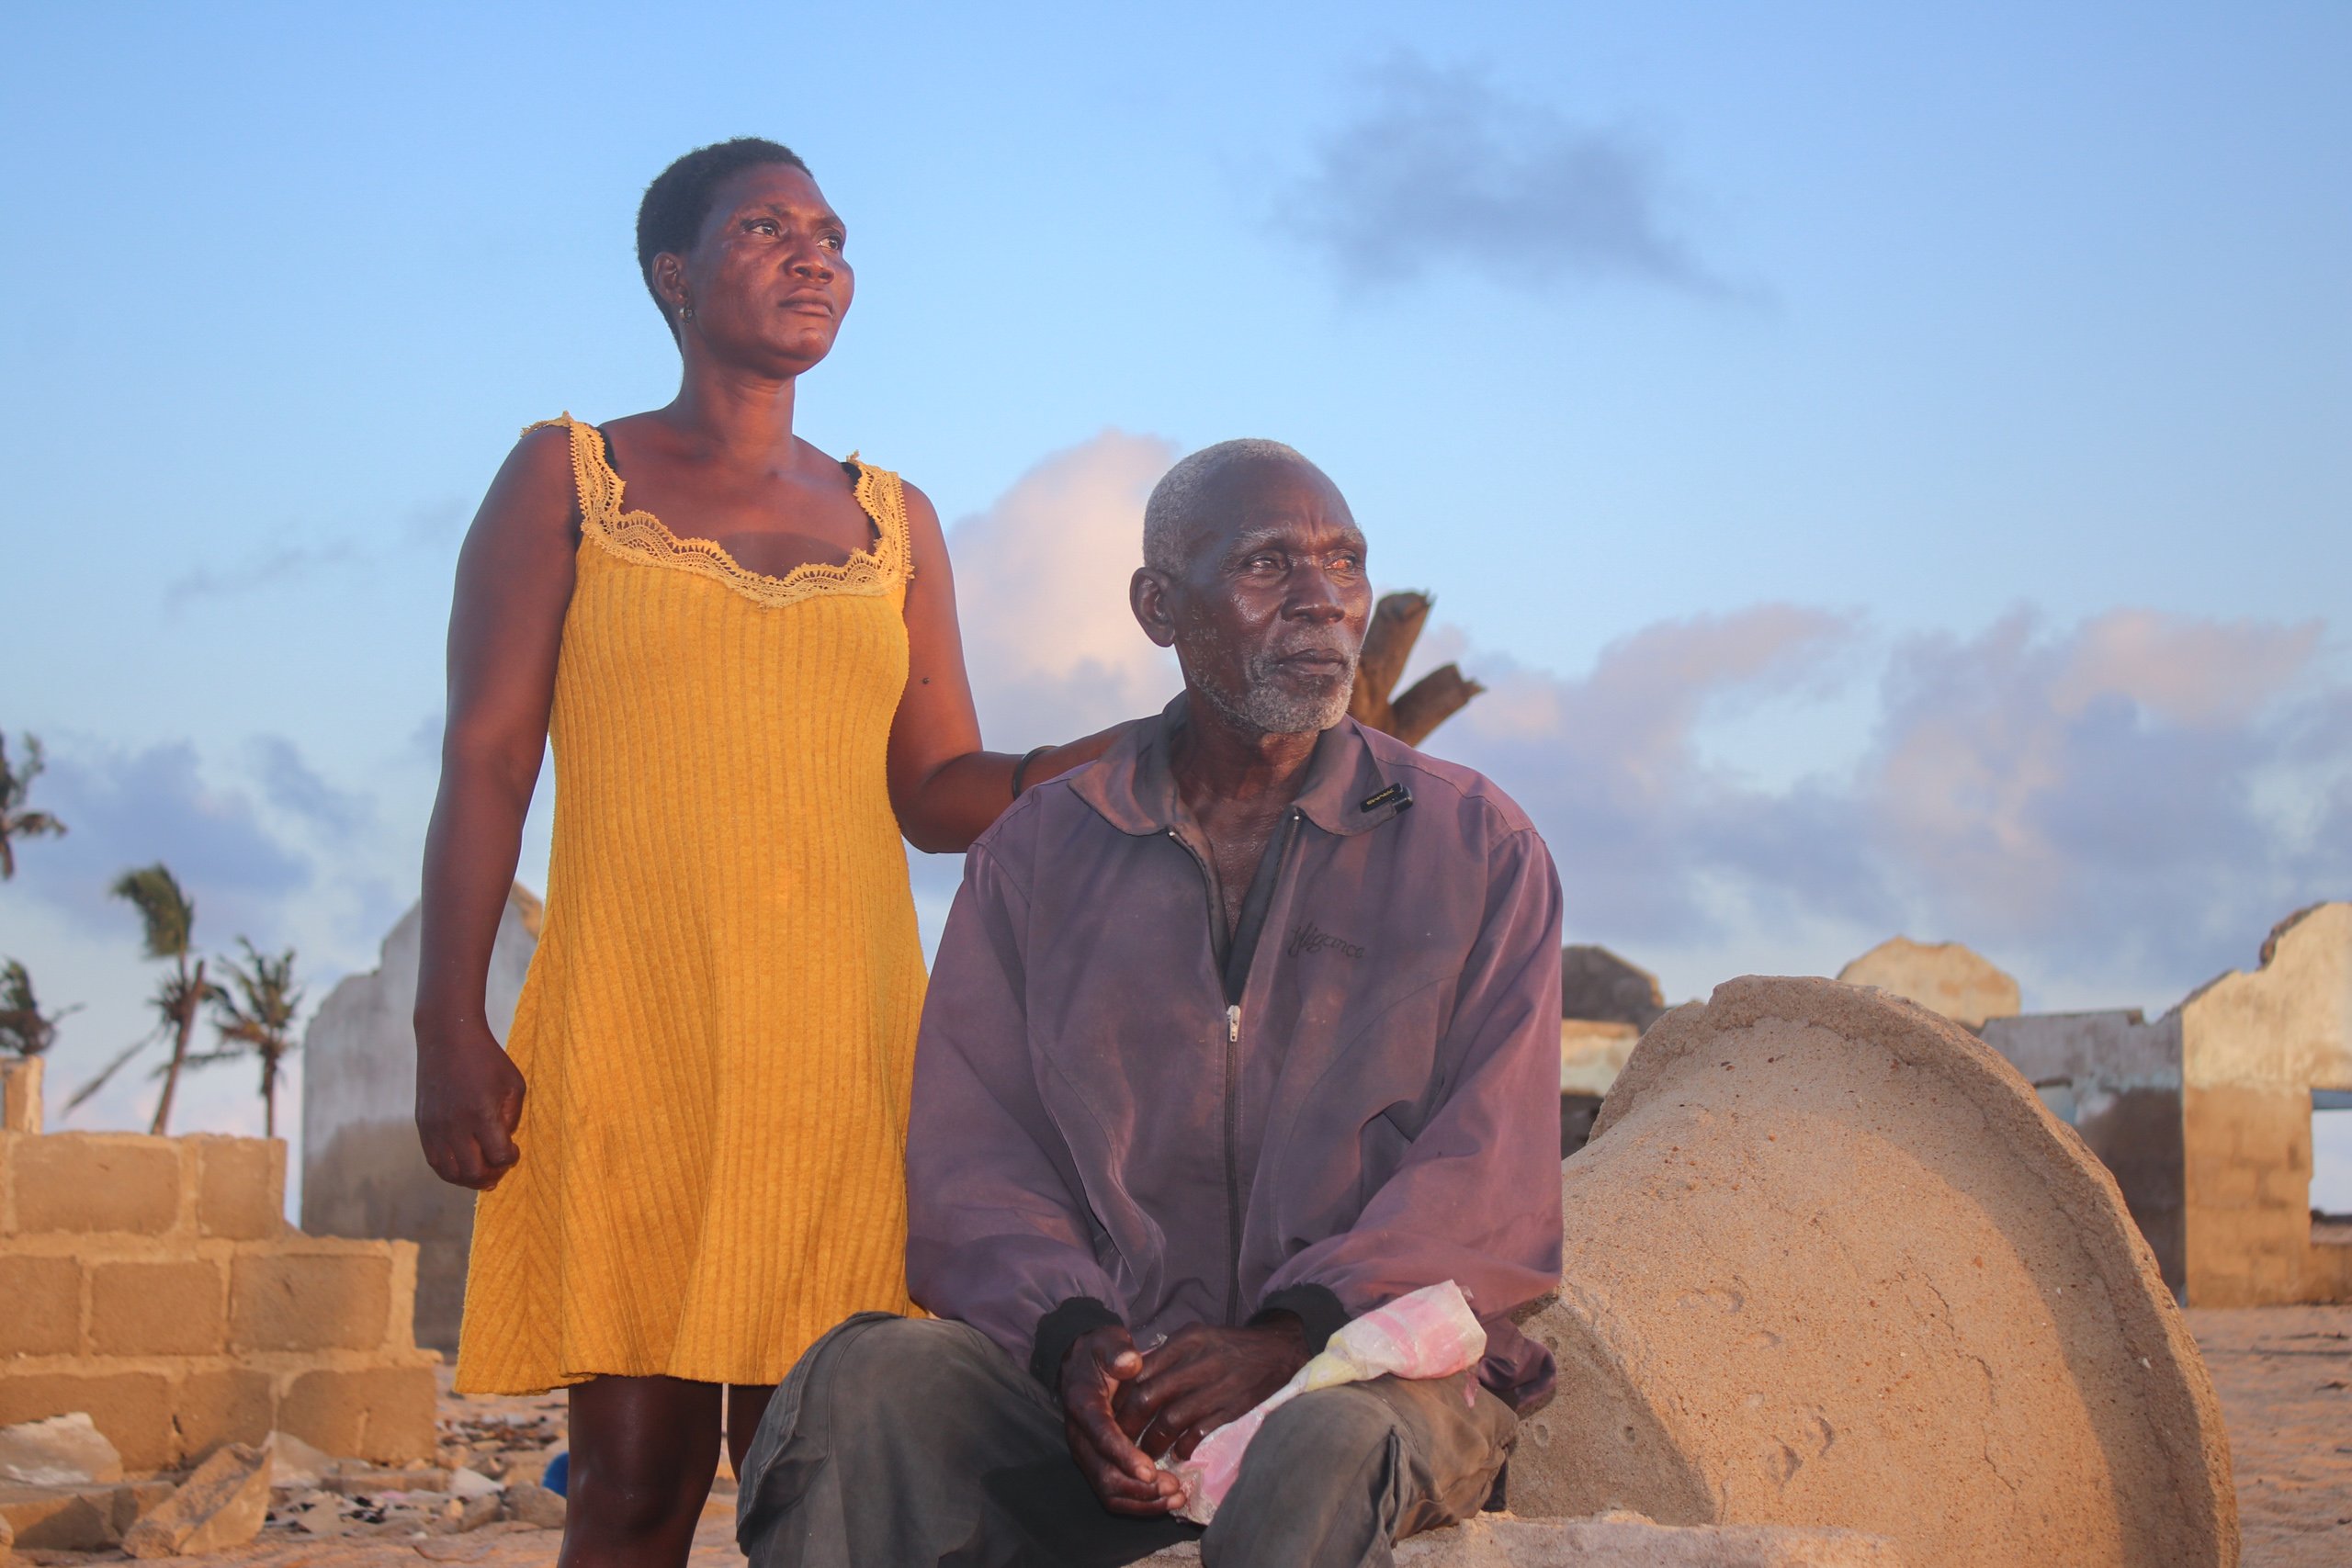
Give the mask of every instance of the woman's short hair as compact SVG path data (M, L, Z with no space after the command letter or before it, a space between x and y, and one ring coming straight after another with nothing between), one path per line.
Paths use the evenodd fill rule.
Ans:
M686 254L709 214L718 185L743 169L766 164L783 164L808 173L806 163L786 146L763 138L741 137L700 147L676 159L650 184L640 203L637 222L637 251L642 277L666 321L670 310L655 287L651 268L655 257L662 253Z

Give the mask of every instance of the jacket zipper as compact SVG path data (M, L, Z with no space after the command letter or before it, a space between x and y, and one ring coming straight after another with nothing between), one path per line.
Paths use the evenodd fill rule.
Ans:
M1227 1003L1224 1060L1224 1156L1228 1238L1228 1287L1225 1314L1227 1325L1238 1325L1239 1317L1239 1271L1241 1243L1241 1200L1238 1170L1238 1044L1242 1010L1238 999ZM1167 832L1193 856L1202 876L1212 933L1220 928L1223 918L1216 883L1203 856L1172 827ZM1278 843L1272 847L1277 857L1270 896L1278 893L1302 813L1294 807L1283 820ZM1255 952L1251 952L1250 967L1254 972ZM1228 933L1228 942L1240 933Z

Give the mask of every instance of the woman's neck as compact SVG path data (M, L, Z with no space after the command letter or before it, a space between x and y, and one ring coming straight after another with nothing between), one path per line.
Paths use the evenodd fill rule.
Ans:
M678 395L662 414L686 437L723 452L787 457L795 445L794 422L797 378L753 376L712 365L690 354Z

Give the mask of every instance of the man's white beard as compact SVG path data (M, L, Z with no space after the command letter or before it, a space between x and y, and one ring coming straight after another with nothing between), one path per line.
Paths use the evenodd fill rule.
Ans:
M1205 682L1194 682L1198 691L1228 722L1264 734L1315 734L1334 727L1346 716L1354 683L1358 657L1351 651L1343 671L1332 679L1329 689L1317 695L1285 691L1271 676L1275 655L1252 660L1245 671L1250 683L1242 693L1227 693Z

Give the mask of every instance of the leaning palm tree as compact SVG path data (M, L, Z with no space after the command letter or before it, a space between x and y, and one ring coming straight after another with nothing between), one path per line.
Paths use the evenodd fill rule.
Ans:
M70 1007L55 1014L43 1012L26 968L20 962L10 957L0 967L0 1055L11 1055L23 1058L41 1057L54 1043L58 1021L78 1009Z
M161 978L151 1002L159 1020L156 1030L121 1053L66 1103L68 1111L87 1100L132 1056L156 1039L170 1038L173 1054L155 1074L164 1081L150 1133L165 1132L198 1014L220 988L207 978L205 961L192 952L194 904L163 863L124 873L111 887L111 894L132 904L142 917L145 956L172 963L175 968Z
M276 958L256 951L246 937L238 938L244 963L223 961L232 987L214 988L211 1015L220 1045L215 1051L188 1059L188 1066L203 1066L249 1055L258 1058L261 1071L261 1093L265 1102L265 1135L275 1138L275 1096L281 1060L297 1047L290 1028L301 1004L302 993L292 978L296 953L289 948Z
M20 770L11 767L5 735L0 735L0 880L12 879L15 869L14 844L18 839L63 835L66 827L50 812L28 808L27 802L32 782L44 769L43 750L38 739L28 734L23 737L27 757Z

